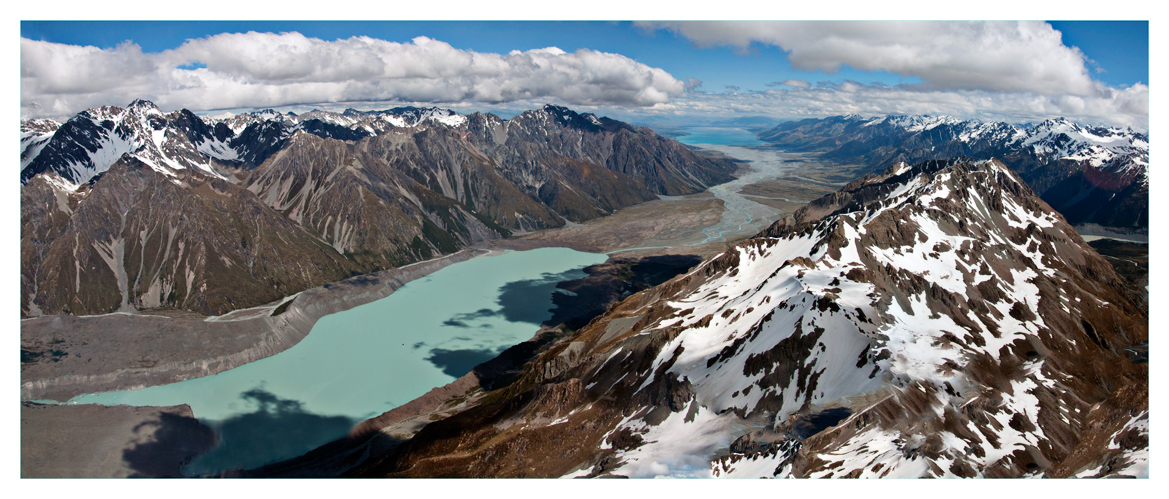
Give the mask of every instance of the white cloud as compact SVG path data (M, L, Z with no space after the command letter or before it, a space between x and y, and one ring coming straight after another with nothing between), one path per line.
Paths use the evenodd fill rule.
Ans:
M69 115L87 108L107 104L125 104L136 98L148 98L165 109L189 108L194 110L278 106L301 103L376 100L500 103L531 99L560 101L573 105L603 105L644 106L667 102L684 91L685 84L661 69L648 66L621 55L584 49L569 53L553 47L506 54L482 53L457 49L444 42L421 37L404 44L360 36L330 42L294 33L225 33L187 41L178 48L148 55L135 44L125 43L111 50L21 39L21 107L23 116Z
M753 42L778 46L786 51L793 66L801 70L835 73L844 65L863 70L879 70L922 79L921 87L931 90L981 90L1007 92L1028 92L1046 95L1098 96L1107 92L1103 85L1090 79L1085 56L1079 49L1063 45L1060 33L1043 22L956 21L952 22L915 21L895 22L729 22L685 22L641 23L647 27L671 30L688 38L700 46L728 45L746 48Z

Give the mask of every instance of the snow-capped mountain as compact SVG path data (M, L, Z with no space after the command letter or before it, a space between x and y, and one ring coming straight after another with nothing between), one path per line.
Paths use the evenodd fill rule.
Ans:
M1107 166L1106 170L1124 174L1139 175L1147 184L1149 164L1148 160L1149 146L1147 136L1127 129L1083 126L1061 118L1052 120L1046 120L1020 134L1018 148L1029 149L1038 155L1045 155L1053 158L1087 162L1092 166L1098 168Z
M38 155L40 151L53 135L60 126L60 123L47 119L36 119L32 120L24 120L21 124L21 169L23 170L31 160Z
M436 123L457 128L466 121L466 117L447 109L434 107L420 108L407 106L378 111L359 111L351 108L339 113L329 111L315 110L300 114L289 112L282 113L269 109L235 115L227 118L209 119L209 123L223 123L236 133L240 133L252 124L266 122L280 123L294 127L316 120L329 125L346 128L366 136L378 135L394 128L407 128L429 123Z
M983 159L996 158L1019 173L1025 182L1073 224L1090 223L1125 229L1148 228L1148 136L1128 129L1080 125L1063 118L1047 120L1037 124L1022 126L1001 122L986 122L942 116L884 116L869 118L853 115L788 122L760 133L761 139L791 150L821 152L825 158L847 164L865 164L871 172L900 161L914 163L926 160L965 156Z
M891 128L918 135L937 143L956 141L970 144L985 143L979 147L1006 150L1029 150L1035 154L1054 160L1065 159L1091 162L1096 168L1120 156L1135 157L1137 162L1129 167L1147 168L1148 140L1146 135L1127 129L1080 125L1064 118L1051 119L1028 126L1018 126L1003 122L984 122L977 120L963 120L948 116L918 116L892 115L865 119L857 115L843 117L845 121L854 122L861 128ZM763 133L765 141L780 138L784 124Z
M345 113L314 111L301 116L269 110L246 113L222 119L203 119L186 110L165 114L149 101L137 100L125 108L106 106L81 112L60 126L51 120L24 120L21 127L21 181L26 184L33 175L52 170L63 179L75 184L85 183L104 172L124 154L129 154L163 173L195 167L207 173L217 174L212 160L235 166L256 166L276 151L299 129L316 135L343 140L355 140L384 132L395 127L414 127L427 122L456 127L466 121L465 117L444 109L396 108L392 110L366 113L349 110Z
M218 166L253 168L281 149L299 129L324 138L352 141L379 135L391 130L436 126L465 129L469 118L447 109L435 108L399 107L381 111L360 111L348 109L341 113L317 110L301 114L283 113L268 109L221 118L201 118L186 110L165 114L149 101L137 100L125 108L106 106L81 112L63 124L48 120L23 120L21 126L21 182L26 184L33 175L52 170L63 179L74 184L85 183L104 172L124 154L130 154L164 173L189 168L195 168L216 175ZM565 127L570 116L599 126L601 120L590 114L581 115L565 108L546 106L544 114L555 114Z
M198 151L190 136L175 126L173 122L183 119L182 111L164 115L154 104L138 99L125 108L106 106L81 112L50 132L42 133L23 150L22 157L21 183L26 183L35 174L52 171L63 179L74 184L84 183L103 173L124 154L131 154L160 173L171 174L176 170L197 169L209 174L215 174L209 159ZM31 122L22 122L22 130L32 128ZM22 132L22 145L25 138Z
M911 477L1148 476L1148 364L1134 364L1123 348L1148 339L1147 311L1128 293L1108 263L1009 169L997 161L903 163L850 184L663 285L629 297L530 363L514 385L491 393L482 405L427 427L410 441L349 471L360 476L536 476Z

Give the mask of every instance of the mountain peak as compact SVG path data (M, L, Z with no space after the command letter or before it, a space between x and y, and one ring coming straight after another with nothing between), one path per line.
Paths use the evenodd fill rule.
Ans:
M136 99L128 105L128 108L133 109L158 109L158 107L151 101L143 99Z
M594 131L606 128L605 124L592 113L587 113L581 114L567 107L550 104L546 104L539 110L544 114L563 126Z
M1039 123L1034 125L1034 128L1039 129L1064 128L1081 129L1080 125L1064 117L1048 118Z

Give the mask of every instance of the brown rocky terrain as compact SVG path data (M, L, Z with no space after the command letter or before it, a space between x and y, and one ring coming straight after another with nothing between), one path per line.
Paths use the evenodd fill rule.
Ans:
M449 122L422 122L402 127L391 126L375 136L313 119L298 123L257 119L237 134L221 122L212 127L185 111L163 114L149 102L138 101L126 109L108 107L84 113L54 131L37 156L22 173L22 317L55 314L81 315L172 307L211 316L258 305L329 282L427 259L510 234L594 219L664 195L692 194L730 179L736 163L724 158L704 157L650 130L553 106L524 113L508 121L481 113Z
M1147 303L1138 298L1140 280L1128 279L1126 292L1111 268L1133 257L1118 249L1110 267L1010 174L993 174L989 192L961 193L987 186L976 170L938 180L938 163L858 181L814 203L749 242L693 248L702 257L728 250L694 272L615 304L621 298L657 281L630 279L684 263L631 259L606 262L573 289L581 299L557 319L570 327L544 327L534 338L453 383L356 428L351 436L298 460L257 471L258 476L497 476L646 475L646 462L661 454L663 431L716 435L733 442L680 451L716 475L749 476L766 464L775 476L1101 476L1132 474L1147 460L1147 365L1132 364L1124 347L1147 341ZM283 289L254 310L222 297L231 329L171 303L148 314L27 319L22 326L22 396L64 398L76 393L148 385L216 372L280 351L300 340L318 316L378 298L402 275L362 276L281 299L299 286L469 247L564 244L583 249L636 247L701 227L716 211L701 195L622 208L651 192L683 194L710 180L637 155L671 158L672 152L627 142L637 130L564 113L560 131L534 152L546 170L496 171L523 151L506 134L520 133L498 123L469 131L436 127L348 142L298 132L254 171L236 170L236 183L180 170L177 182L126 158L92 185L66 190L38 175L29 180L29 210L22 199L22 260L43 262L22 271L22 313L41 314L39 274L47 258L68 261L53 234L69 231L92 269L110 269L98 282L107 292L75 298L83 307L107 302L130 311L160 296L198 289L170 258L170 237L194 235L183 271L219 275L206 261L247 262L251 278ZM799 241L819 238L806 255L796 254L734 304L705 315L673 303L710 301L716 283L741 287L754 261L781 251L772 240ZM225 197L286 221L256 223L234 249L231 239L215 239ZM199 216L168 219L152 209L168 200L134 198L162 183L208 188L193 203ZM298 255L319 253L336 267L336 276L319 275L321 262L287 273L242 242L250 235ZM897 350L917 341L939 346L945 361L929 377L905 368ZM908 342L887 330L924 302L931 320L955 320ZM758 290L782 272L809 291L800 303L788 296L784 313ZM897 206L894 191L924 175L934 188L923 208ZM607 144L648 170L597 169L596 144ZM862 392L842 395L827 382L852 375L827 359L851 354ZM511 232L551 226L567 218L587 222L515 242L493 239ZM691 338L715 329L730 332L719 349L696 353ZM710 369L760 378L731 391ZM785 333L773 317L801 307L804 318ZM248 281L211 283L258 301ZM618 223L639 210L667 215L642 225ZM860 335L842 343L829 341L843 320ZM717 429L733 416L752 431L728 435ZM905 254L957 267L927 268L906 264ZM950 436L965 440L973 457L957 457ZM865 439L886 443L897 452L856 447ZM849 295L849 286L871 286L867 301ZM516 191L499 199L482 192L513 185ZM70 217L83 208L96 223L75 223ZM595 143L585 132L592 126L611 134ZM606 199L615 181L636 187ZM945 286L955 274L964 277L965 292ZM135 237L116 237L129 216ZM158 219L170 230L164 251ZM1019 298L1034 286L1038 304ZM804 276L826 276L839 269L834 283ZM66 287L59 271L49 290ZM940 183L961 202L938 195ZM839 265L859 248L858 261ZM930 435L923 441L891 435ZM135 353L105 356L100 349ZM646 250L636 256L678 251Z
M513 382L483 395L469 408L466 399L384 454L350 461L343 472L349 476L643 476L672 473L725 476L1141 476L1147 468L1147 364L1133 364L1124 348L1147 340L1147 315L1111 266L1009 170L995 163L935 163L899 167L854 183L663 285L632 295L528 362Z

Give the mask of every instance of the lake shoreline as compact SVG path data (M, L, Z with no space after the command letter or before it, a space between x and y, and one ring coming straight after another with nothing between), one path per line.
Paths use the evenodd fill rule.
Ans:
M586 277L583 269L606 261L607 256L561 248L545 248L528 251L478 250L454 257L458 262L387 293L386 289L437 266L452 261L428 262L403 270L415 272L384 285L368 275L367 282L334 284L334 290L348 284L358 285L344 297L366 301L388 294L383 298L321 317L299 343L278 354L212 375L140 389L84 394L68 400L67 406L86 404L148 406L189 405L199 421L213 428L221 440L217 447L185 464L183 474L215 474L292 458L348 433L355 424L421 396L437 386L445 385L510 347L529 339L540 323L548 319L560 293L554 287L562 281ZM276 307L276 313L294 313L285 307ZM305 292L292 303L307 301Z
M428 275L450 264L499 251L562 247L589 253L608 253L613 244L600 243L594 238L540 238L547 234L558 234L565 229L554 229L512 238L483 241L451 255L355 277L305 290L265 305L237 310L213 318L179 310L144 310L137 313L119 312L94 316L49 315L21 320L21 400L65 401L79 394L136 389L208 376L280 353L302 341L319 318L383 298L407 282ZM686 253L708 254L721 249L721 245L711 244L709 248L687 248ZM23 363L26 352L30 358L37 357L33 362ZM722 154L714 149L703 149L709 153ZM646 234L637 234L632 238L645 238Z
M505 250L523 251L540 247L564 247L569 245L553 243L493 241L438 258L359 276L309 289L275 302L214 317L180 314L170 317L146 311L142 314L109 314L93 316L45 316L24 320L21 324L21 348L39 346L62 354L33 363L21 363L21 400L42 400L65 401L79 394L127 390L171 383L218 373L285 351L303 340L321 317L353 308L388 296L407 283L459 262ZM271 314L281 307L286 308L277 315Z

